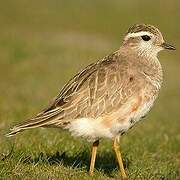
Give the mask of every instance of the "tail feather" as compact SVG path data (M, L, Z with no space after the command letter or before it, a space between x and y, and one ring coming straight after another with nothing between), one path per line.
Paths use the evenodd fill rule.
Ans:
M43 112L39 114L35 117L27 120L19 124L18 124L12 128L8 134L5 135L8 137L10 137L16 135L18 133L23 131L27 129L31 129L33 128L46 126L47 127L57 123L57 119L58 121L63 118L63 113L62 109L58 108L57 108L50 111L43 113Z

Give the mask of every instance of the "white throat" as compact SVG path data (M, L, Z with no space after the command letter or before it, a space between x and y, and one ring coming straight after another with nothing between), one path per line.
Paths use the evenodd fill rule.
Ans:
M146 44L142 42L138 45L139 46L133 48L136 52L137 50L138 56L141 56L149 58L156 58L158 54L158 52L162 50L162 49L160 46L159 48L151 44Z
M138 56L141 56L149 58L153 58L157 57L159 51L163 50L162 49L159 45L159 47L152 42L154 42L156 37L150 32L145 31L141 31L139 32L129 33L125 36L124 41L127 49L127 46L138 54ZM149 36L151 39L149 41L145 41L142 39L140 38L143 36ZM134 39L138 39L138 38L140 39L136 42L134 42ZM126 44L126 42L127 42L129 43ZM132 42L130 41L131 39L132 41Z

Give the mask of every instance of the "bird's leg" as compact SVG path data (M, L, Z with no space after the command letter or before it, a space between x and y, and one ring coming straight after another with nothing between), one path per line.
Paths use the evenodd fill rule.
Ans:
M121 176L123 180L126 179L127 179L127 178L124 167L121 155L120 150L118 143L118 139L116 137L113 142L113 148L115 152L117 160L119 165L120 171Z
M98 140L94 142L92 147L91 158L90 166L89 173L90 176L93 176L94 172L94 168L96 156L97 148L99 144L99 140Z

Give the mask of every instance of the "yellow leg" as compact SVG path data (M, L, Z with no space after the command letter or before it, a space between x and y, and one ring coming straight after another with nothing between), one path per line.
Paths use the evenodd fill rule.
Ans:
M92 176L93 176L94 172L94 168L96 156L97 148L99 144L99 140L98 140L94 142L92 148L91 159L90 166L89 175Z
M116 155L117 160L119 165L120 171L121 176L123 180L127 179L127 178L124 167L121 155L119 146L117 141L119 140L116 138L115 138L113 143L113 147Z

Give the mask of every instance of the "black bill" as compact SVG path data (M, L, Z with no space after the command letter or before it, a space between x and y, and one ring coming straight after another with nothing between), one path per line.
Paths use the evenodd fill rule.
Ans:
M177 49L173 46L169 44L164 42L164 43L161 44L161 48L162 47L165 49L171 50L175 50Z

